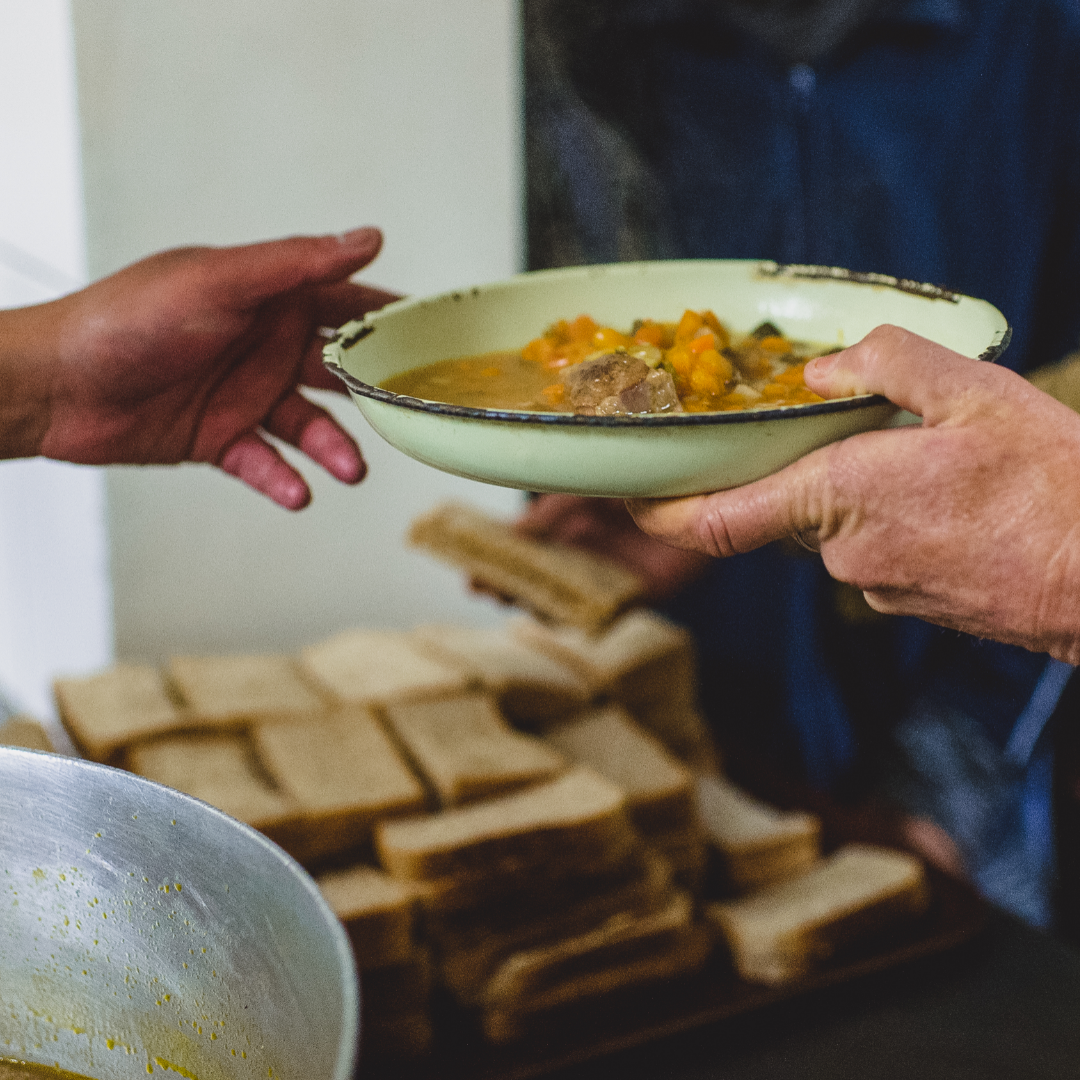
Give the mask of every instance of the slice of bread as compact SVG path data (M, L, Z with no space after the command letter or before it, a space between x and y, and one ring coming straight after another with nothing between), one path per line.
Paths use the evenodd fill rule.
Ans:
M483 1030L489 1041L500 1044L529 1037L542 1044L559 1038L568 1027L581 1026L583 1011L591 1006L607 1006L608 1017L613 996L616 1003L627 1000L625 995L697 972L705 965L714 948L714 934L703 923L694 923L667 945L642 946L637 955L579 978L568 978L562 986L553 986L548 994L508 1007L499 1005L486 1009L482 1016Z
M638 722L662 741L666 747L697 774L714 774L721 770L721 756L710 728L690 692L670 699L636 704L630 711Z
M651 834L642 838L647 847L669 866L674 882L695 896L702 894L709 861L709 848L702 834L692 830L677 830L667 833Z
M365 708L344 706L302 724L291 720L261 723L252 728L252 739L263 765L282 791L292 797L304 816L303 850L296 856L305 864L330 855L341 855L369 842L375 821L424 811L427 807L426 790L410 769L375 716Z
M362 968L362 994L366 1014L369 1018L377 1015L385 1017L426 1008L434 985L435 969L429 946L416 943L405 957L388 964Z
M710 905L706 913L725 938L738 973L747 980L773 985L789 983L803 977L839 947L856 942L893 923L924 911L929 901L929 890L922 862L907 853L852 844L837 851L806 872L739 899Z
M528 1003L543 1006L601 991L608 986L608 972L631 961L663 951L681 940L693 925L693 905L686 893L676 892L659 912L641 916L622 914L614 916L597 929L555 943L520 951L507 958L488 983L483 996L486 1006L517 1009Z
M556 860L543 865L541 874L537 874L534 867L525 866L522 873L509 872L497 861L483 873L475 871L445 875L419 883L422 888L421 902L427 924L431 925L444 918L482 918L505 907L516 910L530 904L545 908L573 901L597 888L624 882L639 872L642 849L638 836L632 828L628 828L616 838L609 838L603 850L598 851L592 844L580 844L563 849Z
M616 916L639 917L658 912L670 902L672 895L671 873L661 859L646 856L642 861L641 870L631 879L606 888L596 888L573 899L538 910L530 903L516 909L508 904L488 918L478 918L452 928L429 926L429 931L438 947L441 978L460 1003L467 1005L478 1004L489 980L503 961L513 953L585 934L600 927Z
M511 524L489 516L473 508L457 504L443 504L414 522L409 534L410 542L456 567L529 610L554 621L595 631L643 596L643 582L618 563L579 549L530 539L516 534Z
M536 737L514 730L501 716L492 699L483 693L472 693L438 700L396 704L386 707L387 723L424 777L429 781L444 806L456 806L511 791L552 777L565 768L565 758Z
M584 707L590 699L590 689L582 677L565 665L512 638L504 629L488 629L438 624L431 624L416 628L414 637L420 647L439 660L459 667L470 674L477 683L495 696L503 713L525 728L542 727Z
M164 679L158 669L148 665L118 664L107 670L89 677L56 679L54 692L60 719L79 752L94 761L115 764L124 749L139 740L176 731L186 726L187 717L168 693Z
M316 881L329 905L348 930L358 966L361 970L416 960L417 947L415 939L418 898L416 890L407 884L390 878L385 872L371 866L356 866L349 869L320 876Z
M164 738L137 745L127 752L126 764L131 771L200 799L261 831L290 851L295 850L301 810L289 796L275 789L259 768L249 740L242 734L222 733L218 734L190 734Z
M0 745L52 752L56 749L46 728L38 721L30 717L15 715L0 723Z
M563 908L573 907L601 895L638 888L644 881L657 890L669 891L671 874L667 864L636 842L623 856L604 863L583 864L567 875L562 864L545 867L542 877L530 876L514 882L515 888L467 908L449 910L424 907L424 923L431 935L441 941L458 942L462 947L527 923L540 921Z
M757 800L721 775L698 777L695 790L698 813L709 842L718 853L729 881L737 889L753 889L782 879L807 868L819 858L821 823L815 815L800 811L783 811Z
M642 916L617 916L593 931L553 944L519 952L506 959L489 981L484 994L485 1011L483 1019L485 1033L491 1041L506 1042L522 1034L532 1017L571 1003L577 1004L617 991L675 977L700 968L711 952L713 937L707 927L693 920L693 909L688 897L677 893L662 911Z
M376 849L381 863L395 876L412 880L431 880L443 877L491 877L556 863L571 851L577 858L601 860L610 849L624 846L635 835L620 791L593 771L578 766L549 782L490 800L428 816L380 823L375 830Z
M551 626L521 616L510 621L510 631L517 639L569 666L583 677L595 694L610 697L632 708L658 701L693 700L696 680L696 659L692 636L686 629L651 611L637 608L622 616L601 633L590 634L575 626Z
M647 732L619 705L608 705L585 713L546 732L543 738L571 761L590 767L624 791L631 818L642 833L696 828L693 775L687 767L673 757L658 740Z
M423 655L406 632L356 629L344 632L302 650L300 656L301 669L318 686L340 702L360 705L383 706L398 702L446 696L462 692L469 686L470 678L459 669Z
M326 712L326 701L300 676L294 658L283 655L218 655L214 656L177 656L170 659L166 670L169 681L177 697L187 709L195 725L211 727L238 725L254 720L284 718L304 719Z
M434 1029L429 1011L422 1009L388 1016L379 1011L369 1017L365 1008L361 1039L362 1052L365 1059L371 1058L388 1062L415 1059L423 1056L430 1052L434 1038Z
M1080 413L1080 353L1075 352L1067 355L1058 362L1040 367L1026 376L1033 385L1074 410Z

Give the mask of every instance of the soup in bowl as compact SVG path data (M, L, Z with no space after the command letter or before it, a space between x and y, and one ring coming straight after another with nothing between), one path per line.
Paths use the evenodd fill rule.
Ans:
M344 381L366 420L392 445L428 465L473 479L526 490L612 497L673 497L737 486L766 476L818 447L860 432L917 420L878 396L822 401L802 388L794 399L771 398L776 384L813 354L850 346L882 323L899 325L965 355L994 362L1007 346L1010 330L1002 314L989 303L930 285L827 267L786 266L749 259L618 264L529 273L488 286L395 303L341 328L325 350L325 361ZM694 361L663 356L651 370L667 369L677 400L649 409L575 407L566 374L605 359L628 367L643 327L662 327L657 349L702 345L696 357L712 352L720 359L708 394L693 386ZM545 368L544 338L557 349L560 323L569 326L584 313L589 333L610 332L627 340L587 340L564 368ZM505 398L468 397L467 376L480 386L501 377L504 365L516 365L534 380L528 394ZM770 345L785 369L762 367L757 375L724 352L747 342ZM677 329L689 314L702 320L685 341L676 340ZM449 381L421 382L424 371Z

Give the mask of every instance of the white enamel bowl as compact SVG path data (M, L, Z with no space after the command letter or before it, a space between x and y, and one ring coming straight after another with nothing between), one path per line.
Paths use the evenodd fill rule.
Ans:
M735 331L746 332L768 319L790 337L830 345L849 346L883 323L899 325L970 357L995 361L1007 345L1011 331L1003 315L989 303L928 285L834 268L780 265L746 260L629 263L528 273L498 283L427 298L402 300L341 328L325 349L325 363L344 379L357 405L376 431L399 450L438 469L488 483L527 490L613 497L670 497L738 486L777 471L814 449L857 433L913 420L882 398L871 396L744 412L623 417L580 417L566 414L487 410L448 405L386 392L378 384L404 371L439 360L521 347L558 319L588 313L603 324L628 328L636 318L676 320L686 308L710 308Z

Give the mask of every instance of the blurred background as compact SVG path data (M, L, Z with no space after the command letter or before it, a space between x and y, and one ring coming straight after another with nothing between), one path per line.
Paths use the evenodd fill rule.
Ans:
M228 244L377 223L386 233L384 252L362 279L407 293L427 293L503 277L521 268L523 253L518 22L516 0L446 0L436 5L398 0L190 0L150 4L140 0L0 0L0 307L45 300L163 248L187 244ZM114 658L158 660L172 653L290 649L349 626L407 627L434 618L490 625L505 617L492 603L467 595L458 575L403 547L404 531L415 516L441 499L455 496L509 515L519 505L519 494L446 476L411 461L381 442L344 398L331 405L361 442L372 471L360 488L345 488L305 467L316 497L310 509L292 516L224 476L204 467L91 469L38 461L0 463L0 681L24 708L48 717L52 676L94 670Z

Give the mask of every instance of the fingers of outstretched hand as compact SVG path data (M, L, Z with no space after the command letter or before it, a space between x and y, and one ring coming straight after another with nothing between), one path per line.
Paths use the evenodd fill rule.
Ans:
M377 310L389 303L401 298L399 294L350 281L337 281L320 287L315 291L315 314L318 325L334 329L371 311Z
M319 287L315 294L315 326L325 332L315 334L306 351L302 371L302 381L305 386L345 393L346 389L341 380L324 366L323 353L330 331L400 298L398 294L374 287L361 285L350 281L342 281Z
M243 310L251 309L279 295L305 285L323 285L341 281L371 262L379 252L382 242L381 232L374 228L361 228L340 235L295 237L231 248L208 249L203 266L203 286L208 295L215 296L216 306Z
M304 508L311 500L310 489L299 472L286 462L279 451L254 432L247 432L228 447L217 466L286 509L296 511Z
M984 387L993 394L998 383L1020 378L1005 370L962 355L896 326L884 325L876 328L858 343L843 351L815 359L806 365L805 378L810 389L827 398L864 394L880 394L932 425L955 416L958 410L966 411L963 403Z
M711 494L671 500L634 500L627 504L640 529L667 544L717 557L725 557L753 550L775 540L795 535L814 536L826 524L825 518L831 503L828 486L828 447L811 454L779 472L749 485Z
M274 407L263 425L270 434L295 447L341 482L352 484L358 483L366 474L366 466L356 442L327 411L294 391Z

